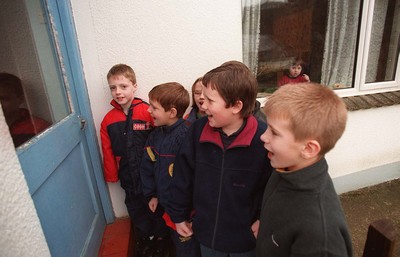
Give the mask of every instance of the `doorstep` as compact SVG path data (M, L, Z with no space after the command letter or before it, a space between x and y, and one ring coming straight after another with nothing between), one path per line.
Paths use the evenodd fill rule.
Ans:
M106 228L104 232L101 245L99 250L98 257L122 257L133 256L134 246L134 235L132 227L130 217L124 218L119 218L114 221L114 223L106 225Z

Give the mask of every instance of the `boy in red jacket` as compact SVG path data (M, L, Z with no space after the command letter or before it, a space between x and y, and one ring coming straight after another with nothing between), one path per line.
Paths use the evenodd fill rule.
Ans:
M153 124L153 119L147 111L149 105L141 99L134 97L137 87L135 74L133 70L130 66L123 64L117 64L112 67L106 76L113 99L110 104L115 107L106 114L101 124L101 137L104 165L104 173L106 182L116 182L120 180L121 186L124 190L126 195L125 202L130 217L134 225L138 244L135 249L139 255L149 247L149 243L153 236L153 224L150 211L147 206L147 202L143 195L139 170L145 143L149 134L152 130Z

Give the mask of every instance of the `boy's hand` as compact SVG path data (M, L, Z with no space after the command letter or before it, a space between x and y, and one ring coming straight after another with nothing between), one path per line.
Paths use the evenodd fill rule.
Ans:
M309 77L307 74L303 74L303 77L309 82L310 82L310 78Z
M192 224L187 221L186 221L179 223L175 223L176 227L176 231L179 232L177 233L184 237L188 237L192 235L193 235Z
M256 239L258 235L259 225L260 221L258 220L257 220L252 224L251 228L254 236Z
M152 212L155 212L156 209L158 204L158 199L154 197L152 198L151 199L148 204L149 208Z

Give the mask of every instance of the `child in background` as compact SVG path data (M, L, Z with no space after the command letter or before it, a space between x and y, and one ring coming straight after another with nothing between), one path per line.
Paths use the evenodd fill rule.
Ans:
M261 137L265 147L269 151L268 156L275 170L271 176L264 193L257 242L257 256L261 257L268 256L280 257L301 256L310 256L345 257L352 256L352 244L345 218L341 205L328 172L328 166L324 155L333 148L344 131L347 117L347 111L344 102L330 89L319 84L309 83L303 83L295 86L287 85L277 89L268 100L264 108L266 113L268 128Z
M255 104L257 92L257 82L253 73L242 63L235 61L230 61L206 73L202 81L204 85L202 92L206 101L202 105L206 112L208 118L202 118L192 124L175 160L174 174L170 189L171 195L167 210L176 226L177 232L183 237L194 236L200 243L202 257L219 256L235 256L250 257L255 256L255 239L254 235L258 229L258 216L261 205L262 193L272 169L267 158L267 152L259 138L266 128L266 124L256 119L252 114ZM196 210L195 215L191 216L192 209Z
M154 213L153 217L156 227L153 252L150 256L167 256L168 252L168 246L169 232L167 227L163 218L165 206L167 206L169 200L170 194L169 190L171 181L174 174L174 163L176 154L187 133L190 123L182 118L190 102L189 94L183 86L175 82L171 82L155 86L149 93L149 98L150 106L148 110L152 117L157 128L151 133L146 143L144 156L141 163L141 177L143 185L144 196L148 199L148 208ZM194 238L188 238L184 240L180 239L176 231L172 229L172 238L175 244L177 257L184 257L199 256L199 246Z
M205 110L201 107L202 103L203 105L204 99L202 95L202 77L196 79L192 86L192 108L189 114L187 115L186 115L185 119L192 123L198 119L206 115Z
M111 102L113 109L106 114L102 122L100 131L101 137L104 166L104 176L106 181L114 183L120 180L121 186L124 190L126 195L125 202L128 212L134 226L136 235L137 245L135 249L138 255L141 256L141 251L145 251L149 247L148 243L153 234L153 222L150 217L151 213L147 206L147 202L143 195L142 190L139 171L139 166L143 153L143 149L148 136L152 130L153 120L151 116L147 111L149 105L139 98L134 97L137 88L136 77L134 71L130 66L123 64L117 64L110 69L107 75L107 79L113 100Z
M286 84L292 84L306 82L310 82L309 76L306 74L304 74L304 63L302 59L298 58L296 58L291 64L288 70L285 70L283 75L278 82L278 87L282 86Z
M0 100L6 122L13 140L14 146L18 147L36 135L48 128L51 124L43 119L34 116L26 109L20 107L25 101L25 96L21 80L15 75L7 73L0 73Z

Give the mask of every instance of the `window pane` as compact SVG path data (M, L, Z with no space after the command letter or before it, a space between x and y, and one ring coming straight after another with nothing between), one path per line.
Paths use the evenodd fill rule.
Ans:
M395 80L395 77L399 54L400 16L400 1L396 0L382 0L378 1L375 1L372 27L367 69L366 82L369 83Z
M48 28L50 27L43 12L40 0L28 1L17 0L13 1L0 1L0 31L2 36L0 40L0 91L0 98L3 111L16 147L26 142L71 113L70 107L67 100L65 87L62 78L54 46Z
M336 1L320 0L271 0L261 1L258 8L255 0L243 0L243 43L244 61L257 75L260 92L272 90L278 86L280 80L286 73L289 77L288 81L303 81L295 74L290 75L289 69L294 60L299 59L303 60L302 73L307 74L311 81L321 83L336 88L347 88L352 87L356 64L357 40L359 34L360 12L361 0ZM255 29L259 20L259 32ZM257 60L253 66L251 60ZM255 15L259 8L259 16Z

